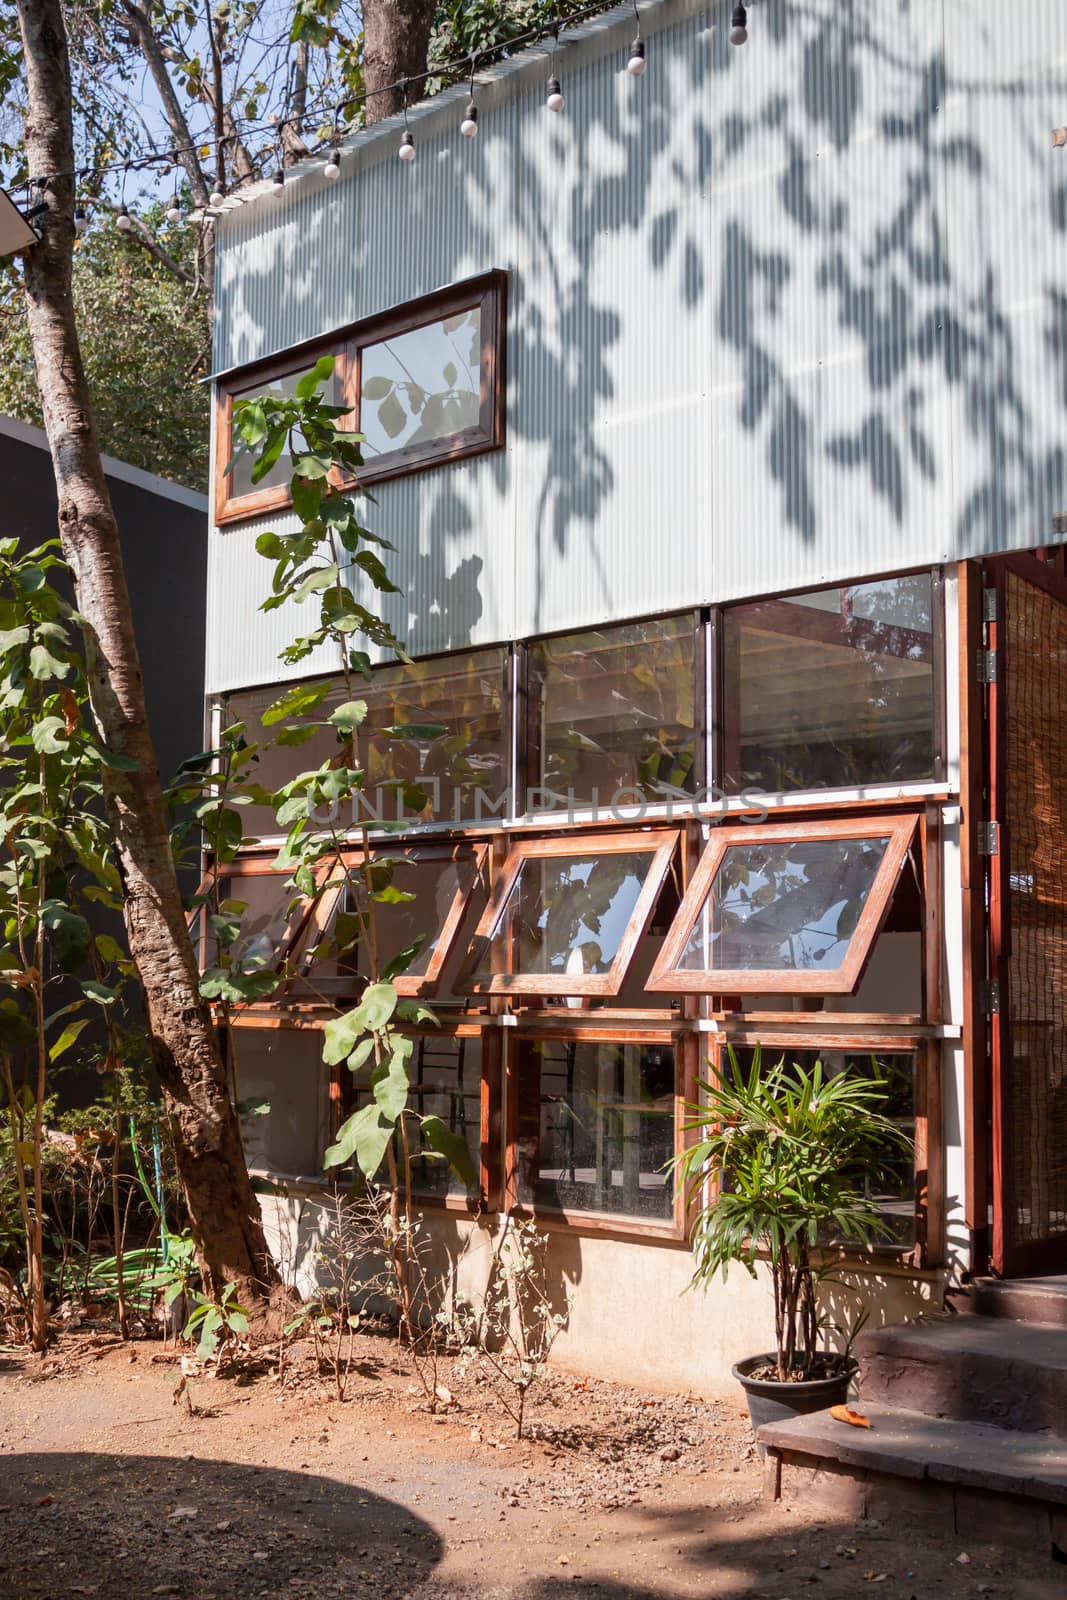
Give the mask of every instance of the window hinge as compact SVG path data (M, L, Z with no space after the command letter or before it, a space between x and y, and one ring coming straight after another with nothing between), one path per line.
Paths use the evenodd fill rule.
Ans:
M977 843L978 853L983 856L996 856L999 852L999 823L995 821L982 821L978 823L977 834Z
M981 1002L983 1011L989 1015L1000 1014L1000 985L998 980L986 980L981 985Z
M994 684L997 680L997 650L978 649L977 653L976 670L977 681L981 684Z
M983 621L988 622L993 622L997 620L997 590L993 588L984 588L983 593Z

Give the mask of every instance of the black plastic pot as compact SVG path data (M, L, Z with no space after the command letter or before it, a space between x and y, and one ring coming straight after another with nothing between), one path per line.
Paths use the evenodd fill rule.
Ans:
M751 1357L733 1366L732 1373L745 1390L752 1427L758 1438L758 1429L763 1423L786 1420L794 1416L813 1413L846 1402L850 1385L857 1370L856 1361L850 1361L847 1368L837 1375L798 1382L751 1378L750 1372L776 1360L773 1354L764 1354ZM758 1445L760 1456L765 1454L765 1446Z

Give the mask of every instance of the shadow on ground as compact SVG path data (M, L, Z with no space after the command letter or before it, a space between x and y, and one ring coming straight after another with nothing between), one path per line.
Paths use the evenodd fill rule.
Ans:
M200 1459L59 1452L5 1456L0 1479L0 1595L6 1600L66 1600L79 1594L114 1600L170 1595L202 1600L265 1595L404 1595L428 1576L442 1558L442 1543L433 1529L402 1506L363 1487L318 1475Z

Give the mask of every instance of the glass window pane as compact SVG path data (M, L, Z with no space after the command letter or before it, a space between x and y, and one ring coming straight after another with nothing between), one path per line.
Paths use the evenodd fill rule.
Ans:
M670 1044L621 1044L612 1041L523 1041L521 1048L520 1179L525 1199L554 1209L597 1212L669 1221L673 1214L672 1184L663 1168L674 1152L675 1056Z
M434 992L434 1003L456 999L449 986L487 902L484 870L474 849L460 846L451 852L426 847L387 857L395 862L389 882L394 889L415 899L395 903L374 902L378 970L421 937L418 953L398 977L400 983L426 978L456 904L467 906L460 923L450 934L451 951L445 957ZM360 924L349 921L367 906L366 880L358 864L350 865L340 909L346 919L339 924L335 915L316 947L308 975L301 983L300 990L327 996L359 991L370 970ZM344 940L345 948L338 956L338 941ZM380 888L385 883L384 877L375 880Z
M229 475L228 498L234 498L268 488L289 484L292 477L292 453L286 448L272 468L254 485L251 476L257 452L242 452L234 464ZM261 382L233 392L234 403L264 396L293 397L297 384L304 373L314 367L314 359L309 358L307 366L266 382ZM319 392L328 404L338 404L339 381L336 371ZM235 430L231 446L231 455L236 451L239 435Z
M321 1179L323 1155L327 1138L328 1098L328 1070L322 1063L322 1034L314 1030L239 1028L229 1030L227 1047L232 1053L246 1158L250 1168L277 1175ZM257 1109L248 1102L257 1100L266 1103L269 1109Z
M529 646L529 696L539 757L531 766L530 783L561 796L560 810L572 793L576 805L607 804L622 790L633 805L633 791L646 797L662 796L665 784L691 793L695 784L696 715L694 670L695 632L693 616L688 615L542 641ZM538 809L551 809L543 796Z
M358 736L359 759L367 774L362 799L355 797L337 820L343 828L374 820L471 821L500 817L507 784L507 734L506 657L502 649L492 649L376 669L370 682L357 682L355 696L368 702L368 714ZM262 713L284 692L285 684L231 694L226 705L227 720L245 722L247 741L261 744L260 759L252 779L274 792L301 773L314 770L335 753L338 741L331 728L320 729L305 744L262 749L279 731L260 724ZM247 835L255 837L279 832L272 811L251 805L241 810ZM397 738L385 732L389 727L419 725L442 727L445 732L433 738ZM321 721L346 696L339 686L314 714ZM420 787L425 804L417 811L420 797L410 793L403 803L396 784Z
M886 837L781 841L728 846L677 965L682 971L749 972L837 971L844 963L850 943L890 840Z
M409 1062L410 1105L421 1114L439 1116L451 1132L465 1140L476 1173L480 1170L482 1053L480 1036L465 1037L419 1036ZM421 1145L414 1119L409 1119L409 1131L412 1142L412 1175L414 1191L423 1196L465 1195L467 1191L446 1163ZM362 1069L354 1085L352 1110L359 1110L373 1098L368 1081L369 1069ZM384 1168L378 1180L384 1181Z
M747 785L770 792L927 779L934 777L935 731L933 636L933 584L927 573L728 608L723 617L724 659L723 700L725 783L733 792Z
M459 313L362 348L360 431L365 435L364 454L369 463L377 455L449 437L480 426L482 310L477 306Z
M833 1078L842 1073L882 1084L886 1098L879 1108L913 1143L916 1131L915 1058L911 1053L877 1053L817 1048L806 1050L791 1049L781 1052L769 1047L764 1053L765 1067L784 1055L787 1063L796 1063L808 1072L821 1060L825 1074ZM887 1228L876 1240L875 1244L911 1246L915 1243L916 1182L914 1152L906 1148L884 1160L876 1171L866 1167L854 1173L855 1186L872 1199ZM741 1071L749 1071L753 1052L741 1047L736 1051ZM823 1237L822 1243L842 1244L850 1241L828 1234Z
M517 976L598 976L610 973L653 861L652 852L622 851L614 852L525 857L489 944L488 953L474 976L474 982L487 982L491 974L489 952L501 972Z
M218 900L245 904L238 938L224 951L231 965L251 969L274 965L281 948L297 930L304 912L304 902L287 884L287 875L283 873L223 873L218 880ZM218 960L217 942L209 918L214 906L209 902L205 908L205 965L214 965Z

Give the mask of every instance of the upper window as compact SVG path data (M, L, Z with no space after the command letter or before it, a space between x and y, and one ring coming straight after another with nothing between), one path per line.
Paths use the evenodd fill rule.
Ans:
M478 927L460 985L473 993L522 993L553 997L611 995L620 989L637 946L651 918L679 839L676 832L591 835L578 839L543 839L514 844L495 885L492 899Z
M723 614L723 765L727 790L756 787L766 792L926 780L940 777L935 658L936 631L933 581L929 572L730 607Z
M212 872L198 893L199 908L194 921L194 936L199 944L202 968L222 965L244 973L263 970L280 970L304 930L312 904L288 887L288 873L274 869L272 857L244 856ZM241 918L235 934L233 925L235 918Z
M698 693L696 668L698 627L694 613L534 642L528 652L529 749L526 780L542 792L526 799L540 811L587 805L633 804L636 799L665 800L673 789L691 793L699 779L697 758L704 697Z
M647 984L651 991L850 993L857 985L906 856L915 825L912 817L714 829Z
M327 338L235 375L219 385L216 415L216 521L221 522L258 515L288 503L292 461L286 455L255 485L251 482L252 456L242 455L229 466L236 450L232 424L234 402L271 392L291 394L299 377L312 368L319 357L333 354L336 362L329 401L350 408L347 425L364 434L364 462L358 481L371 483L498 448L504 443L504 345L506 329L506 272L493 271L358 323Z

